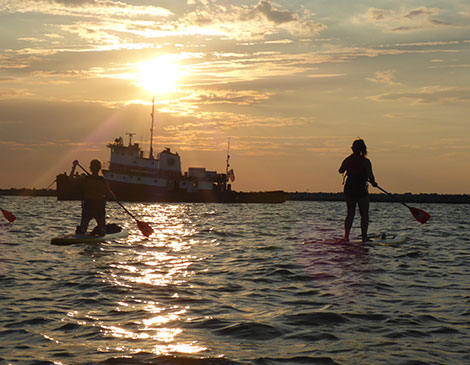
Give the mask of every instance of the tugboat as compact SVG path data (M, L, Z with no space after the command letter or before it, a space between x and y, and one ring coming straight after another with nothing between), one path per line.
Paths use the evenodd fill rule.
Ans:
M125 145L122 137L117 138L106 146L111 149L109 168L102 171L104 176L117 199L122 201L145 202L206 202L229 203L282 203L286 201L288 195L283 191L247 192L237 192L232 190L229 181L233 182L235 177L229 163L229 145L228 147L226 173L220 173L199 167L191 167L184 173L181 169L181 160L179 154L166 148L154 157L152 145L153 133L153 107L152 109L152 119L150 149L149 156L145 157L138 143L132 141L133 133L128 133L129 137L128 145ZM84 175L80 175L75 171L77 163L74 163L70 174L65 173L57 175L57 200L81 200L80 182Z

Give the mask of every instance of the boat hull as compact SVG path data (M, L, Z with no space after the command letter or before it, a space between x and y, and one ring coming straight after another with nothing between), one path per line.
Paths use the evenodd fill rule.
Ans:
M287 199L287 194L283 191L245 192L240 192L229 190L213 190L187 191L176 188L171 189L139 184L126 183L114 181L108 181L109 185L119 201L140 202L190 202L221 203L284 203ZM65 174L57 175L57 200L81 200L81 195L79 185L81 176L69 176ZM112 200L112 196L108 196L108 200Z

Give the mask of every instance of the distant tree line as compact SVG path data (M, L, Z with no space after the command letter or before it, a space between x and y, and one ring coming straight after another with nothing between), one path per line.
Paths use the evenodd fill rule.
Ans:
M438 203L461 204L466 204L470 203L470 195L466 194L447 194L425 193L418 194L407 193L403 194L394 194L394 197L400 201L407 203ZM288 200L295 201L343 201L344 197L343 193L323 193L319 192L315 193L305 192L292 192L288 194ZM0 189L0 196L51 196L56 197L56 189L14 188L8 189ZM392 202L396 201L393 197L385 194L370 194L370 200L373 202Z
M9 189L0 189L0 195L7 196L56 196L56 190L54 189L39 189L31 188L33 189L27 188L11 188Z
M470 203L470 195L464 194L437 194L433 193L425 194L426 193L416 194L407 193L403 194L395 194L391 196L384 194L370 194L370 202L394 202L397 200L407 203L440 203L463 204ZM343 193L320 193L298 192L293 193L289 193L288 200L297 201L343 201L344 197Z

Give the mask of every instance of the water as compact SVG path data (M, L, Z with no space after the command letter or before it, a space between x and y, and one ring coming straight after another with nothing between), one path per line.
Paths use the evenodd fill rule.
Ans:
M19 219L12 225L0 216L0 363L115 364L457 364L470 363L470 263L468 229L469 205L418 205L433 216L426 226L416 222L404 206L392 203L374 203L371 207L371 232L407 233L407 242L397 245L354 247L304 242L341 235L345 208L342 202L290 202L280 205L162 204L125 204L143 220L151 222L156 234L147 240L140 233L134 221L115 204L108 204L108 222L119 222L131 232L129 237L112 243L58 247L50 245L51 237L71 231L80 218L79 202L58 202L52 198L1 197L0 205L16 214ZM359 233L357 216L353 232Z

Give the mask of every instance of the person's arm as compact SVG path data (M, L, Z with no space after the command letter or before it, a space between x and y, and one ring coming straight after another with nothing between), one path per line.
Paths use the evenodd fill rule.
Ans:
M342 163L339 169L339 173L342 174L347 170L347 157Z
M366 159L366 163L367 175L368 180L371 184L372 186L377 187L378 185L375 180L375 178L372 169L372 165L370 161L371 160Z

